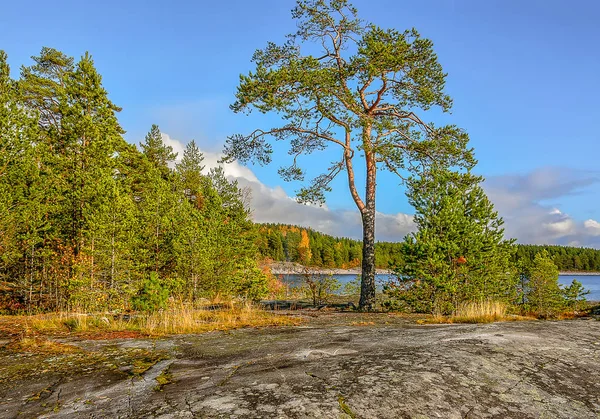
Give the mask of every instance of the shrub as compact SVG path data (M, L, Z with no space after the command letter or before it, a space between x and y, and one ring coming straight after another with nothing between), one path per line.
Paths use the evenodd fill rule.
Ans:
M558 282L559 273L558 269L545 250L535 256L533 264L529 272L529 277L527 283L526 298L526 308L538 316L543 318L554 317L564 308L564 301L563 294Z
M362 276L358 275L354 279L344 284L342 294L348 296L353 296L360 295L361 289L361 277Z
M142 286L138 292L131 300L132 308L137 311L155 312L166 307L169 296L169 290L160 281L156 273L152 272L149 277L144 280Z
M585 290L582 284L578 280L573 280L571 285L567 286L562 290L565 301L565 306L572 310L580 310L585 307L586 301L586 296L591 292L589 290Z
M237 282L237 294L239 296L252 301L258 301L261 299L266 297L269 293L269 279L267 275L258 268L252 267L249 261L249 268L241 275Z
M339 281L331 275L326 275L308 272L305 272L302 277L304 283L303 288L306 296L312 299L314 307L325 303L342 287Z

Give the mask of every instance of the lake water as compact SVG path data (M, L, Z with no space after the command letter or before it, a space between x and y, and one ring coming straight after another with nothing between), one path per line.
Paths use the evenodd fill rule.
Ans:
M600 301L600 276L594 275L559 275L559 283L563 285L570 285L573 279L576 279L583 284L584 288L590 291L586 298L591 301ZM295 274L290 274L288 275L276 275L282 278L284 282L292 286L297 286L301 284L303 276ZM339 275L333 275L341 284L345 284L355 279L358 276L351 274L341 274ZM376 277L376 281L380 287L383 282L388 280L389 275L385 274L378 274Z

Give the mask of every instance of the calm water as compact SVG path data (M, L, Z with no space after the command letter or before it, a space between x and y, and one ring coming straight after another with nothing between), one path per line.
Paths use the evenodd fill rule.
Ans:
M600 276L582 275L559 275L559 282L564 285L568 285L575 279L582 283L586 290L590 291L590 295L587 295L587 299L593 301L600 301ZM299 285L302 281L301 275L297 275L283 275L283 281L293 286ZM357 275L344 274L340 275L333 275L341 284L345 284L355 279ZM376 275L376 281L380 284L388 280L388 275L378 274L380 275Z

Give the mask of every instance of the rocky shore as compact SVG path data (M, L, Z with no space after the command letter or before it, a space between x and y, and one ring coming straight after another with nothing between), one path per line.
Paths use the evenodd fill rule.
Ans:
M302 274L307 273L329 275L360 275L361 271L361 267L360 266L348 269L336 268L329 268L307 267L297 263L291 262L271 262L269 266L273 274L278 275ZM572 271L561 271L559 275L566 276L600 276L600 272ZM376 272L383 275L392 273L392 271L388 269L377 269Z
M335 275L361 275L361 266L349 269L333 268L306 267L297 263L291 262L272 262L269 266L273 274L278 275L303 274L309 273L312 274ZM377 274L389 274L392 272L387 269L376 269Z

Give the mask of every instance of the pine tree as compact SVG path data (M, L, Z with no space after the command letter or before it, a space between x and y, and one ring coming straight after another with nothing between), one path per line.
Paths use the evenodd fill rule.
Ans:
M201 205L201 200L199 194L202 187L203 177L202 172L205 168L202 164L204 157L196 145L193 139L186 147L181 162L176 164L176 170L179 175L184 194L188 200L197 206Z
M34 65L22 68L20 84L23 95L23 100L27 107L34 110L38 113L39 125L48 136L54 136L61 131L62 115L61 105L66 95L66 80L74 70L74 59L55 49L43 47L39 56L33 56ZM57 152L64 151L59 142L55 142L53 149Z
M0 129L0 280L10 283L18 300L29 308L42 297L42 281L40 270L45 254L42 246L48 227L44 216L47 210L45 199L48 187L40 160L40 147L35 145L39 132L37 125L36 112L27 109L24 105L20 84L11 79L6 54L0 50Z
M254 299L264 296L267 290L267 278L257 267L256 229L250 218L250 212L244 200L243 191L239 189L236 181L228 181L224 175L223 170L211 170L209 175L210 183L206 184L203 194L205 201L202 213L204 218L202 226L206 237L204 258L205 266L202 272L202 282L203 286L210 296L221 295L236 295Z
M173 163L177 157L177 153L174 153L172 147L165 144L162 138L162 135L157 125L153 124L150 131L146 136L144 140L140 145L143 153L159 170L162 177L166 179L170 173L170 169L169 165Z
M536 255L530 268L526 291L526 306L528 310L533 312L537 315L544 318L554 316L563 308L564 302L562 291L558 282L559 273L558 269L546 251L542 251Z
M164 144L158 126L153 125L151 131L146 135L145 140L141 145L143 159L137 163L135 194L142 223L140 234L140 269L148 272L153 271L164 280L174 268L176 255L175 243L178 230L174 227L177 216L178 203L177 188L173 186L174 179L169 165L176 157L171 147Z
M503 222L479 185L483 178L467 173L458 173L441 169L435 169L409 181L408 197L416 212L414 220L418 228L417 232L407 236L403 244L403 263L395 269L398 281L389 288L390 293L399 298L412 309L417 311L449 313L453 312L461 302L491 299L512 302L515 297L516 285L509 261L512 251L512 241L504 239Z
M87 288L92 287L97 278L96 273L99 268L96 264L96 241L102 234L104 227L102 223L111 209L110 195L105 192L113 190L116 166L115 155L124 148L123 132L117 120L116 113L121 110L109 100L108 94L102 85L102 78L95 68L91 57L87 52L77 64L75 70L66 77L65 88L65 100L61 103L59 108L62 115L60 136L63 140L67 150L62 163L66 172L65 210L60 216L67 221L65 234L68 244L72 246L75 262L69 287L78 289L88 297Z
M175 244L175 248L178 254L177 264L179 274L183 281L185 294L195 300L199 295L202 288L199 282L202 270L207 268L207 247L206 232L203 225L204 198L203 193L210 180L201 174L204 167L201 162L205 159L193 140L186 147L181 162L176 165L176 170L179 180L181 192L186 199L181 202L177 212L179 231Z

